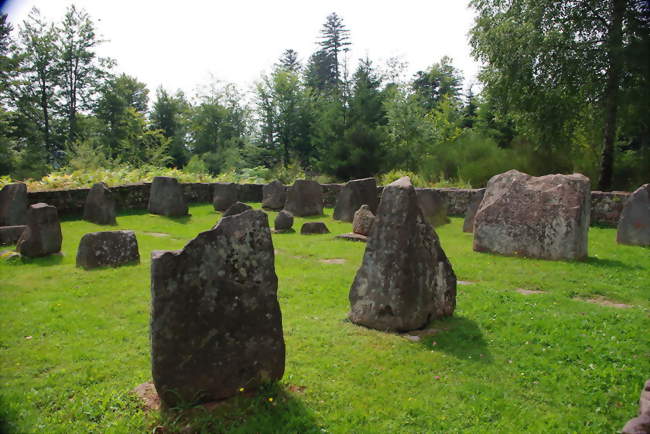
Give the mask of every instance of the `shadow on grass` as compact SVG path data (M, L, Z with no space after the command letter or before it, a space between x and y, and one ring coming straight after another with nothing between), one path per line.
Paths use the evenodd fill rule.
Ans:
M435 321L427 328L440 330L433 335L421 341L423 346L430 350L444 352L460 359L469 360L480 363L492 363L493 359L482 333L476 322L468 318L455 316L447 319Z
M58 265L62 263L64 259L64 255L61 253L57 253L55 254L51 254L47 256L41 257L37 257L33 258L24 256L22 258L22 262L26 264L32 264L40 266L54 266Z
M644 268L637 265L632 265L616 260L608 259L593 257L589 257L583 261L586 264L600 268L614 268L630 270L635 270L642 269Z

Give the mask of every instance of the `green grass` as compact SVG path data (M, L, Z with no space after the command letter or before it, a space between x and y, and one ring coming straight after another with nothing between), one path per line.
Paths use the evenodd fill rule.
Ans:
M142 259L141 265L87 272L75 267L75 253L82 234L107 229L82 221L63 221L63 255L0 266L0 431L17 432L115 433L150 432L158 425L180 429L191 420L195 430L207 432L446 432L616 432L636 413L638 396L644 381L650 377L650 249L616 245L614 228L591 228L589 258L586 262L555 262L473 253L470 234L461 233L461 218L437 230L459 280L476 282L459 287L455 317L431 324L438 331L414 343L402 336L365 329L346 321L349 287L363 256L364 244L332 239L334 234L348 232L352 225L332 221L330 208L324 218L333 235L302 236L298 233L273 235L287 355L285 376L277 386L271 386L255 397L240 397L217 412L196 411L191 419L143 411L129 390L150 379L148 330L150 251L160 249L178 249L199 232L210 228L220 217L207 205L191 206L191 218L172 219L139 212L118 216L119 228L136 230ZM588 303L581 299L597 296L632 305L627 310ZM543 290L542 294L522 295L516 288ZM320 263L320 259L346 259L344 264ZM146 233L169 233L165 238ZM296 219L297 230L305 219Z

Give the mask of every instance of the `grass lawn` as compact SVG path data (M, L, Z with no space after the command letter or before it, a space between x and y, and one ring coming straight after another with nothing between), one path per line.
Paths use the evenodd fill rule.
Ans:
M351 231L351 224L331 221L332 210L327 208L325 220L332 235L273 234L287 354L285 375L281 382L252 397L242 396L212 412L197 409L193 414L194 430L208 432L416 432L577 432L615 432L637 413L637 401L644 381L650 377L650 249L616 245L614 228L590 228L589 260L582 262L555 262L473 253L471 234L462 233L461 218L437 230L459 280L473 283L459 286L455 317L432 323L420 340L361 328L346 321L349 289L366 245L334 239L333 234ZM162 416L157 412L145 412L130 390L151 378L148 335L150 251L181 248L199 232L210 228L219 218L210 205L190 206L191 217L172 219L140 212L119 215L117 229L136 230L142 260L140 265L86 272L75 267L76 250L82 234L107 228L78 220L63 221L63 254L16 264L0 263L0 432L124 433L174 431L187 425L187 416ZM583 301L594 297L631 305L621 309ZM522 295L517 289L544 291ZM294 227L298 230L305 219L297 219Z

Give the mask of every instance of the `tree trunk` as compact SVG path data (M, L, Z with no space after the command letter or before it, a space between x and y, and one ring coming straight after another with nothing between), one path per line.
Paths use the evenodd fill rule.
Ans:
M611 190L612 182L614 159L614 147L616 136L619 87L620 75L622 64L622 26L623 16L626 6L626 0L613 0L612 18L607 45L609 63L607 73L607 80L604 98L605 104L605 120L603 138L603 145L601 159L601 168L598 189L602 191Z

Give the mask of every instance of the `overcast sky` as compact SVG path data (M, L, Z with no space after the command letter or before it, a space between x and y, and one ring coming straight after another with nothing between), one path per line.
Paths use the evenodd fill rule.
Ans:
M197 86L209 82L211 75L221 80L236 83L246 90L264 72L269 72L285 48L296 49L303 64L316 49L319 33L327 15L336 11L350 31L352 47L348 60L354 65L359 57L368 56L378 66L385 64L385 60L396 55L408 62L407 76L432 64L445 55L452 57L455 66L463 72L467 85L475 81L478 65L471 57L467 34L473 22L473 12L464 0L331 0L318 2L307 0L187 0L180 1L151 0L10 0L2 6L15 28L23 21L32 7L37 6L49 21L60 21L67 6L73 3L87 11L96 23L99 34L107 40L99 50L100 55L113 57L118 63L116 70L133 76L146 83L152 93L161 85L171 91L181 89L189 95L193 95Z

